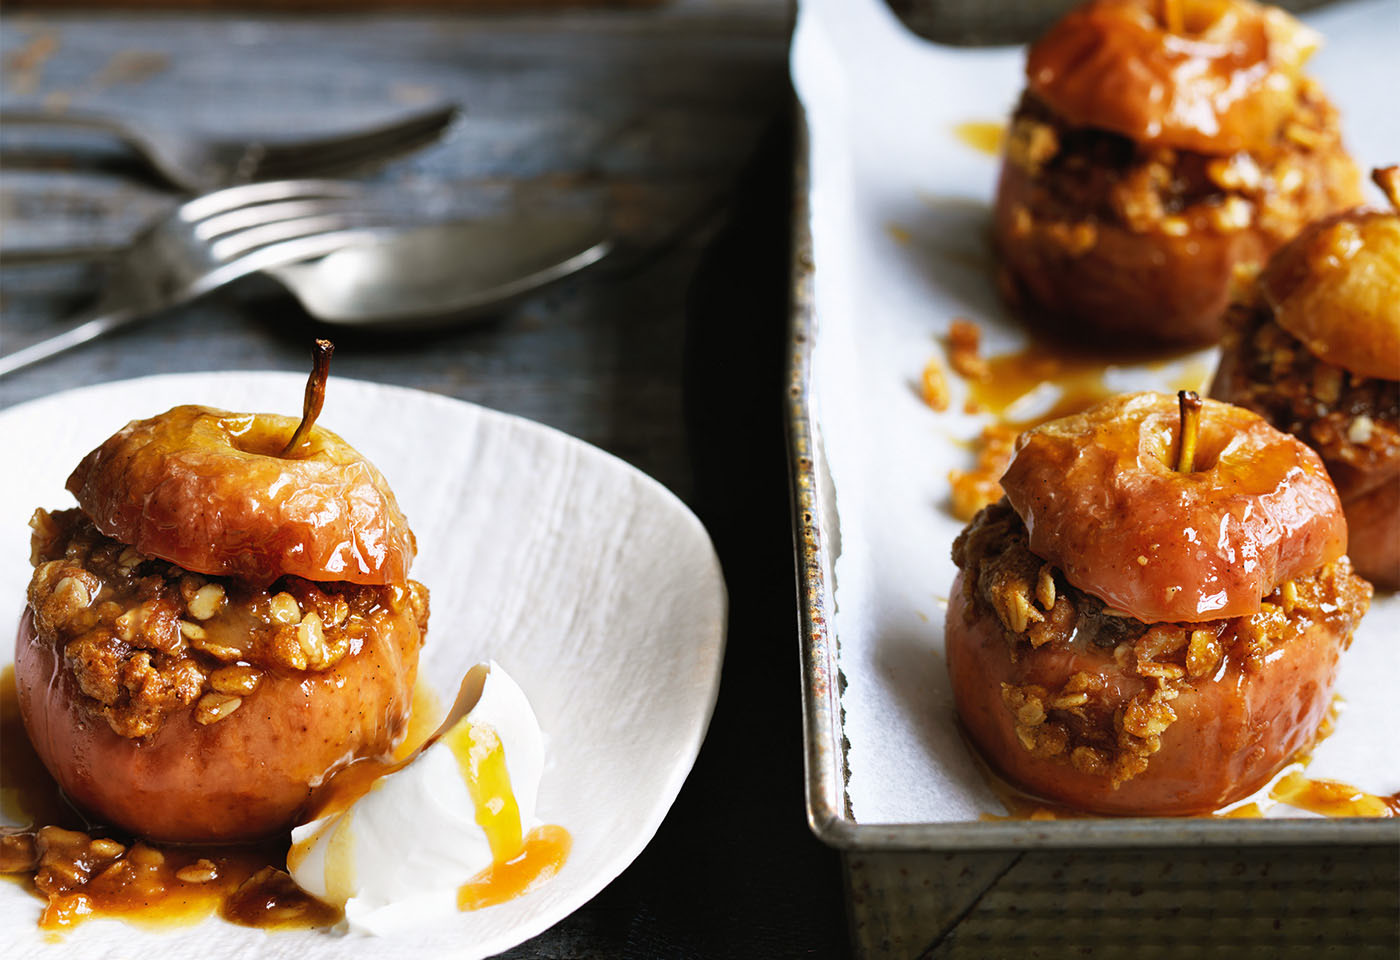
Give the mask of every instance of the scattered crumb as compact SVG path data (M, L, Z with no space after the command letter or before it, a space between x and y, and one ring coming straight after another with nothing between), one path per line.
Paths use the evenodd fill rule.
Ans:
M924 402L931 408L936 411L942 412L947 410L950 399L947 379L941 364L936 357L930 357L922 372L921 381L921 395Z
M975 445L978 455L976 466L970 471L950 471L952 513L958 520L969 521L982 508L1000 500L1003 494L1000 480L1012 458L1017 432L1014 428L1000 423L994 423L984 428Z
M912 235L908 229L897 224L888 224L887 229L890 236L901 246L906 245L910 242Z
M950 326L947 337L947 348L950 365L964 379L980 381L989 378L990 371L986 361L980 354L980 329L977 324L963 318L955 318Z

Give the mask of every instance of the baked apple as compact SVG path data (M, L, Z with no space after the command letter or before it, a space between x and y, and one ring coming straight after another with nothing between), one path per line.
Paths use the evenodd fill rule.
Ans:
M1191 344L1217 341L1232 288L1255 274L1268 255L1308 221L1359 202L1359 176L1341 144L1336 111L1303 67L1320 38L1283 11L1243 0L1092 0L1067 14L1028 50L1026 90L1012 120L997 194L994 230L1002 264L1002 289L1030 323L1063 332L1136 343Z
M415 541L381 474L342 440L316 425L331 347L321 341L302 420L185 406L125 427L84 459L68 482L81 507L52 513L39 509L31 522L33 573L14 657L20 709L35 750L71 800L90 816L153 840L232 841L264 836L289 827L315 785L356 758L389 754L405 730L419 652L428 618L428 590L407 577Z
M1338 498L1315 452L1249 412L1216 402L1148 393L1116 398L1078 415L1024 433L1002 484L1008 497L980 512L953 544L959 570L946 622L947 661L959 715L971 740L1001 774L1032 793L1088 811L1116 814L1189 814L1210 811L1251 794L1312 740L1330 702L1338 661L1369 604L1371 586L1352 573Z
M1359 574L1385 589L1400 589L1400 167L1376 171L1376 179L1391 199L1392 211L1356 209L1315 222L1273 256L1252 292L1241 297L1232 308L1212 394L1258 412L1279 428L1295 435L1317 450L1336 484L1350 529L1350 554Z

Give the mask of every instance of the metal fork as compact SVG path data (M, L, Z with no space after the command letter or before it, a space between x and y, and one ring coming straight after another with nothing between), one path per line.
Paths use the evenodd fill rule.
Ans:
M324 255L372 236L374 228L386 226L394 221L363 199L359 186L345 181L302 180L259 183L219 191L189 201L145 229L127 249L112 259L106 285L94 305L70 319L63 333L0 357L0 377L167 309L188 302L249 273Z
M110 133L136 150L169 183L195 195L257 180L286 179L342 173L382 163L415 150L437 139L458 114L456 105L447 105L404 117L389 124L341 135L292 141L236 140L206 137L144 121L122 120L100 115L18 111L0 111L0 126L23 125L58 126Z

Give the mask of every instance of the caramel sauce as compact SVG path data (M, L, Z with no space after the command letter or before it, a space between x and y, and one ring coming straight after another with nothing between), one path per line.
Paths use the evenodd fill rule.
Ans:
M527 892L556 874L567 858L572 842L570 834L560 826L546 825L534 829L525 837L520 853L509 861L495 864L462 886L458 892L457 904L460 910L474 910L508 901Z
M413 726L391 761L361 760L341 770L319 789L308 806L307 821L345 814L295 843L287 854L288 867L296 869L331 829L326 849L325 874L327 897L341 903L354 894L355 878L351 806L372 789L379 779L404 768L440 736L454 755L473 805L475 818L486 837L494 863L458 889L458 909L471 910L498 904L522 895L559 872L570 851L571 837L564 828L548 824L525 833L507 769L504 748L496 731L488 725L448 721L454 724L446 730L424 720ZM416 693L414 711L436 718L442 714L435 698L421 700ZM464 692L448 715L456 718L470 709L471 698Z
M494 861L492 865L459 888L457 902L460 910L473 910L501 903L519 896L556 874L567 857L572 840L567 831L555 825L541 826L524 835L519 810L506 767L504 750L495 731L485 726L463 723L448 733L446 739L456 758L475 808L477 822L487 836Z
M1175 358L1156 355L1098 353L1041 342L1033 342L1021 350L986 358L987 376L968 381L970 397L980 410L991 414L1004 424L1024 430L1045 422L1078 413L1119 393L1107 382L1110 371L1120 366L1143 365L1158 369ZM1208 373L1204 363L1197 361L1187 365L1169 389L1200 389ZM1036 410L1028 410L1031 394L1053 394L1052 402L1035 404Z
M416 679L411 702L408 725L403 739L393 752L392 756L395 761L402 760L415 754L436 730L444 717L444 710L441 702L435 691L420 678Z
M232 847L187 847L180 845L150 845L137 841L112 860L79 854L70 858L47 847L56 867L41 861L38 873L31 875L30 887L48 899L38 922L41 928L57 932L94 916L117 918L149 930L194 924L215 913L231 923L265 929L327 928L339 921L341 912L303 893L288 876L270 864L279 862L286 845L280 842ZM72 863L91 868L91 875L77 883L62 876ZM28 831L29 835L40 836L40 831Z
M993 156L1000 155L1005 137L1005 124L1000 122L970 121L957 124L953 129L954 134L961 143L979 152Z
M474 806L476 821L487 837L494 861L500 865L521 854L524 844L522 822L506 766L504 749L494 729L478 724L462 724L452 730L445 738L456 759Z
M1119 393L1107 382L1110 371L1123 366L1141 366L1157 370L1183 355L1097 352L1079 345L1034 341L1020 350L985 358L986 375L967 380L970 400L977 411L989 413L1004 425L1023 430L1057 418L1076 414ZM1172 391L1180 389L1201 390L1209 373L1204 361L1189 362L1167 387Z
M1284 804L1328 817L1340 818L1357 817L1394 817L1400 815L1400 794L1384 795L1373 795L1341 782L1324 779L1311 779L1296 772L1287 774L1278 781L1270 791L1271 798Z
M290 854L285 837L244 845L150 844L92 823L70 805L30 744L20 714L13 666L0 670L0 810L6 823L28 826L0 828L0 874L46 900L39 926L59 932L93 916L112 917L149 929L194 924L215 913L234 924L265 929L324 928L339 922L342 912L304 893L281 868ZM395 755L411 756L435 728L442 711L436 695L420 680L415 688L407 735ZM347 776L344 789L363 781L365 790L376 777ZM379 774L400 764L379 763ZM345 769L369 768L362 762ZM330 783L342 783L339 774Z
M970 396L980 409L992 414L1007 425L1022 429L1079 412L1113 395L1104 379L1105 365L1099 360L1073 356L1032 346L1016 353L994 356L987 359L988 377L968 383ZM1034 414L1017 412L1016 404L1033 393L1048 387L1055 388L1056 398L1050 406Z

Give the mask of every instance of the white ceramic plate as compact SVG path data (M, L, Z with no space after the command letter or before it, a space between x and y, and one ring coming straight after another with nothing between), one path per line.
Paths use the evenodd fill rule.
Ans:
M152 932L110 920L90 920L51 944L36 926L41 902L14 884L0 884L0 928L8 958L182 956L213 960L254 955L266 958L480 958L500 952L545 930L589 900L628 865L651 839L688 774L702 742L718 690L727 602L718 560L699 520L663 486L612 456L539 424L419 391L332 378L320 423L347 439L385 473L417 535L420 553L411 574L431 588L431 622L419 672L448 702L467 667L489 657L495 658L528 694L546 734L549 755L539 801L540 817L570 830L574 845L564 869L544 886L508 904L446 916L406 937L374 939L310 931L262 932L211 919L198 926ZM0 413L0 445L8 465L0 477L0 625L17 623L29 574L27 520L33 509L73 506L63 482L82 456L130 419L149 417L179 403L200 403L235 410L299 413L304 378L284 373L226 373L162 376L100 385L51 396ZM0 648L0 665L12 663L13 647Z

